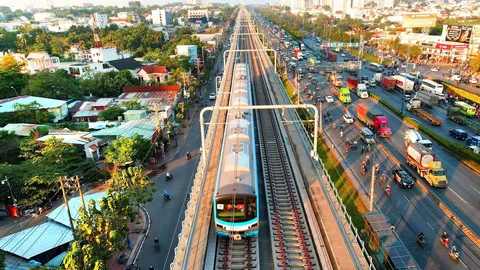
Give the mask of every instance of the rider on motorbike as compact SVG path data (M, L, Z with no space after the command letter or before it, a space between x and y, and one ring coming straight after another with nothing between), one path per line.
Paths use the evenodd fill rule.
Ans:
M382 181L382 182L386 183L386 175L387 174L383 173L380 178Z
M172 174L169 172L166 173L166 178L169 179L173 178L172 177Z
M191 158L191 154L187 151L186 155L187 159L190 159Z
M169 198L171 196L169 194L165 189L163 195L165 198Z
M390 185L387 185L386 190L387 195L390 195L391 190Z
M420 242L423 243L424 243L424 239L425 237L422 231L418 236L419 237L417 237Z
M444 231L441 237L442 239L442 243L446 243L446 242L448 238L448 234L445 232Z

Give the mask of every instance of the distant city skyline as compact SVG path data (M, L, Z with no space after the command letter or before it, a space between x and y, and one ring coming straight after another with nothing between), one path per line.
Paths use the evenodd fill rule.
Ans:
M12 10L19 9L24 9L28 6L33 6L37 8L47 8L50 2L53 2L53 6L71 6L74 4L65 4L65 1L61 0L16 0L6 4L0 3L0 7L2 5L9 6ZM128 6L128 2L133 0L80 0L73 5L80 6L84 3L88 3L96 5L113 6L119 6L121 7ZM170 3L181 2L186 3L186 1L178 0L144 0L140 1L142 5L162 5ZM234 0L230 1L226 0L215 0L210 2L233 3L257 3L260 1L250 0L244 0L240 1ZM274 3L279 2L279 0L262 0L261 3ZM202 0L208 2L210 0ZM32 4L35 3L35 5Z

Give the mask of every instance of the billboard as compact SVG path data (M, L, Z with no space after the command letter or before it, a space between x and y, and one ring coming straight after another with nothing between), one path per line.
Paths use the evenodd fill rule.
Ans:
M469 44L472 37L473 30L473 26L465 26L449 25L445 25L443 29L442 36L442 37L444 41L457 42L462 43Z
M403 17L402 27L407 28L420 28L435 27L436 25L437 19L437 15L434 13L410 13L408 14L404 14Z

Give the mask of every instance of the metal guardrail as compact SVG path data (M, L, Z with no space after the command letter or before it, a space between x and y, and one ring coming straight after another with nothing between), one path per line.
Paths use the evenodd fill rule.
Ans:
M323 173L326 177L329 185L327 187L323 181L319 181L323 190L332 190L335 195L335 198L339 204L344 218L347 222L355 237L354 238L361 249L363 255L366 259L369 269L376 269L372 258L368 253L365 242L361 238L358 230L354 225L352 219L348 213L346 207L335 186L323 163L320 158L318 161L313 161L315 166L319 169L322 169ZM294 120L293 122L299 132L304 134L301 137L305 138L309 141L302 140L302 142L307 149L311 152L313 151L313 143L310 138L310 135L302 124L300 126L301 119L296 110L288 110ZM285 91L281 91L283 98L286 103L291 103L283 84L278 76L275 76L277 86ZM357 256L354 250L353 243L349 241L349 246L347 244L350 254ZM343 227L344 226L338 226L345 240L348 240L347 233ZM337 224L342 224L341 219L337 212L333 211L334 215L337 220ZM330 207L334 207L334 203L330 196L325 196L328 200ZM272 64L268 56L266 58L269 63L270 72L276 72L276 70L272 70ZM357 262L361 262L361 259L357 257Z
M182 222L182 226L181 231L178 236L178 244L174 251L174 259L169 268L172 270L182 269L188 259L188 252L194 230L195 223L199 211L195 211L200 207L200 195L202 194L208 167L209 159L212 152L208 151L208 155L201 155L191 190L190 194L190 198L185 211L185 218ZM217 129L217 125L213 125L208 130L205 142L206 142L205 153L212 145L213 141L213 137ZM228 74L233 68L231 61L235 61L235 57L229 57L228 61L228 65L224 67L224 74ZM216 122L221 112L217 111L212 114L211 122ZM222 76L221 89L225 87L228 76ZM219 106L223 99L217 98L214 106ZM236 32L240 24L236 23L234 32ZM235 38L231 45L233 48L236 43L236 39Z

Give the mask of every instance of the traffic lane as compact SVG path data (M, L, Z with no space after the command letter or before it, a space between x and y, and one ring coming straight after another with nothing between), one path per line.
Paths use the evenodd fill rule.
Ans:
M430 190L443 200L454 213L466 223L468 227L478 234L480 230L478 222L480 220L479 203L479 197L477 192L468 186L473 186L476 190L480 190L477 182L478 176L473 172L462 164L456 159L444 151L439 147L434 147L434 151L438 159L442 161L443 166L447 171L447 176L449 180L449 186L443 189L435 188L430 188ZM392 130L392 138L384 140L389 152L399 160L402 164L406 164L404 137L405 132L408 128L400 118L369 99L361 102L366 104L370 107L374 107L380 110L386 115L389 120L390 126ZM356 116L356 101L352 99L352 115ZM415 174L426 186L428 183Z
M148 269L149 266L154 266L155 269L169 269L169 264L174 260L174 249L178 243L178 235L181 231L181 223L184 219L184 213L186 209L186 200L191 188L197 167L199 158L199 148L201 147L199 113L196 113L194 120L186 141L181 150L168 165L168 169L173 176L173 180L165 181L165 174L166 172L153 178L157 191L154 195L153 201L145 205L145 207L151 218L151 223L150 232L139 254L137 264L143 269ZM214 79L208 83L201 95L205 97L209 94L209 89L215 89ZM155 237L159 237L160 248L160 252L156 252L153 240ZM166 201L163 196L164 189L168 191L172 198L170 201ZM188 162L185 158L187 150L194 156ZM207 112L205 116L206 123L210 121L211 113ZM208 100L207 103L210 107L214 105L214 101Z
M323 103L323 113L329 113L332 117L338 128L333 129L333 123L324 124L324 131L327 132L330 138L342 153L344 158L351 168L344 168L350 170L360 182L363 186L364 191L369 190L371 173L371 166L378 161L373 161L373 153L377 151L380 155L380 151L374 149L368 154L372 157L367 175L361 175L360 170L362 162L367 156L361 154L361 148L364 144L359 137L358 128L355 124L344 124L342 118L344 105L337 100L333 103ZM416 232L411 230L411 228L421 228L420 224L421 214L413 209L409 210L417 217L413 219L419 224L405 224L407 221L398 218L401 214L398 214L401 205L408 205L405 198L400 196L400 192L392 191L392 196L395 192L399 200L391 199L394 203L390 202L382 204L382 201L389 199L385 197L384 186L383 187L377 182L375 186L375 197L378 205L387 218L397 227L396 231L408 249L413 251L416 247ZM420 266L424 269L428 266L435 265L433 258L429 256L424 250L412 255ZM344 148L348 146L344 143L347 138L351 141L358 141L358 149L349 151L345 157ZM390 172L392 168L388 167L389 164L384 164L384 162L380 162L381 173L386 173ZM340 132L338 127L342 124L345 125L343 138L340 138ZM429 232L423 232L427 235L427 239L435 237L435 231ZM329 89L320 90L322 95L331 95ZM435 256L437 251L432 249L430 252L434 252ZM392 190L397 188L392 184ZM444 265L449 265L449 262L445 262ZM388 160L383 157L382 161ZM306 102L311 103L307 98Z

